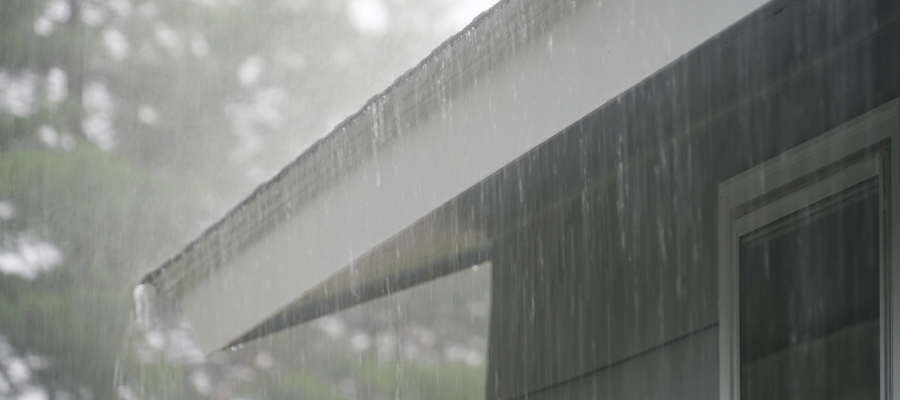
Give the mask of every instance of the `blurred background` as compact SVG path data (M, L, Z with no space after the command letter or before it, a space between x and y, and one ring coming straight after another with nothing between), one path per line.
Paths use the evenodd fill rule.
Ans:
M483 398L484 352L489 306L489 265L484 265L207 358L192 343L189 327L174 313L148 332L133 322L132 291L143 273L161 264L311 145L495 2L490 0L0 0L0 399L59 399L280 398Z

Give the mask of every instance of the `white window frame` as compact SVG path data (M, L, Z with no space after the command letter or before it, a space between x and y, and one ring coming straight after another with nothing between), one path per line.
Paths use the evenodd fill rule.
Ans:
M736 400L740 399L740 334L738 254L739 237L871 177L880 176L880 191L883 203L880 286L881 334L880 344L881 370L880 399L900 400L900 353L892 357L891 348L900 349L900 257L891 257L891 253L900 255L900 212L890 212L900 209L900 124L900 100L894 99L838 127L719 184L719 322L720 400Z

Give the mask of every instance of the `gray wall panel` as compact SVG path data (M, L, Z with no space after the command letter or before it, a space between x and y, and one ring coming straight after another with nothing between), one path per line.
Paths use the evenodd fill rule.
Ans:
M617 207L616 190L599 188L578 201L554 206L553 210L504 235L494 246L492 325L489 350L490 369L489 384L493 386L492 396L507 397L550 386L641 353L715 322L716 316L714 283L716 263L709 257L714 255L698 238L703 226L693 221L690 212L667 212L672 206L671 198L690 196L691 191L674 179L668 184L649 188L639 195L654 201L628 201L626 206ZM629 236L634 232L644 232L644 237Z
M528 395L529 400L570 400L594 399L643 400L647 399L688 400L716 399L718 395L718 328L713 326L690 336L672 342L664 346L586 375Z
M489 350L488 398L511 398L558 384L629 358L717 321L717 183L825 132L900 94L892 76L876 73L884 63L899 72L898 59L885 50L900 42L896 10L879 15L881 2L852 0L771 2L774 8L755 13L746 29L732 28L577 123L483 182L472 191L490 219L489 233L493 238L493 303Z

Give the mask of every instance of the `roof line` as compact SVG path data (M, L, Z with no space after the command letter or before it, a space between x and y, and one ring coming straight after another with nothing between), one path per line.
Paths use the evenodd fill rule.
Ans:
M295 197L301 197L325 184L323 177L309 177L305 185L298 185L300 194L281 194L276 187L293 174L302 173L316 157L328 157L329 146L339 139L357 145L350 150L363 155L373 153L371 147L384 145L389 139L398 135L390 130L379 138L377 131L374 138L363 137L354 128L366 123L365 118L373 117L375 126L378 122L378 107L387 103L386 99L403 98L404 94L419 97L433 96L435 90L447 91L447 81L441 82L426 93L417 93L421 82L427 84L429 78L440 78L440 74L462 62L468 66L474 63L490 63L500 61L489 58L503 55L485 55L495 44L508 45L500 40L518 35L524 38L529 28L534 28L536 17L555 4L562 4L561 0L526 1L520 0L501 0L496 4L480 14L466 27L445 41L414 67L405 72L383 91L367 100L362 108L342 121L327 135L316 141L272 178L259 186L246 198L229 211L177 254L143 276L139 283L155 285L161 294L181 286L192 277L199 279L204 271L180 271L169 279L165 275L192 253L204 251L203 246L214 246L215 234L234 236L225 232L228 224L241 224L245 231L269 229L269 225L277 223L274 214L287 216L300 205L290 201ZM339 179L339 172L351 170L369 157L346 157L331 162L335 167L318 175L333 175ZM453 54L455 48L473 44L478 50L470 60L451 56L449 62L440 63L446 55ZM213 255L220 260L203 259L203 262L222 264L234 254L224 254L220 251ZM245 245L253 241L260 232L238 232ZM251 205L259 205L269 209L257 212L252 220L247 216ZM495 21L505 30L491 30L480 27ZM505 24L500 13L518 16L524 12L527 18L511 18ZM414 100L412 109L402 110L400 114L411 112L421 112L419 102ZM275 197L267 204L265 196ZM287 199L278 196L295 196ZM460 50L456 53L468 54ZM229 236L228 241L236 239ZM247 222L241 223L242 217Z

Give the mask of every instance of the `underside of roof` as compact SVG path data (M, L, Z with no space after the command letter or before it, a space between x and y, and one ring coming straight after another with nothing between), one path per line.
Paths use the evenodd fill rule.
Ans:
M514 227L515 219L502 218L507 209L495 199L510 197L480 185L490 177L507 181L502 190L521 191L523 181L530 179L528 171L504 169L561 131L763 5L764 0L657 0L612 4L585 1L537 0L501 2L443 45L298 158L174 258L142 279L161 295L177 298L202 348L208 352L251 339L421 283L490 259L492 241Z

